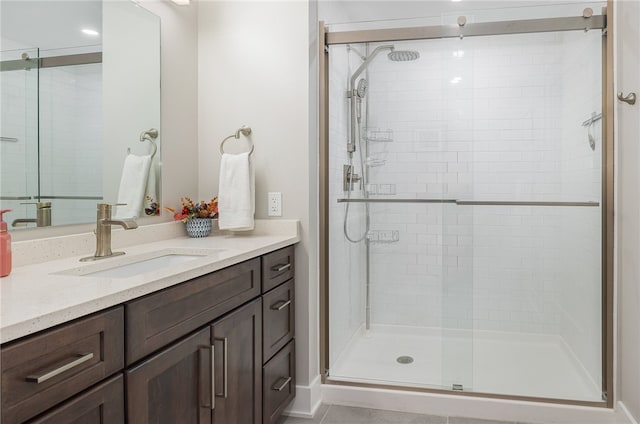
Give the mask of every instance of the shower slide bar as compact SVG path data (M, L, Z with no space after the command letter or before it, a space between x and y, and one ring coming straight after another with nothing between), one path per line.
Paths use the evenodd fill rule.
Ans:
M586 202L547 201L494 201L472 200L442 199L379 199L361 198L357 199L351 198L339 198L336 203L429 203L454 204L462 206L559 206L598 207L601 203L592 201Z

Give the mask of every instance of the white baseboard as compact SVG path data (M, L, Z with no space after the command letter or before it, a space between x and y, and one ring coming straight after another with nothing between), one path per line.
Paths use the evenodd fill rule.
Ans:
M623 402L620 401L616 404L618 405L618 409L623 413L629 422L631 424L639 424L638 422L632 415L626 407Z
M322 403L322 388L320 375L317 375L312 381L309 386L296 385L296 396L291 404L285 409L284 414L289 416L303 418L312 418Z
M441 416L453 416L502 421L555 424L639 424L629 420L628 415L619 408L615 410L603 408L520 401L441 394L354 387L337 385L322 385L322 398L324 403L330 404L408 412Z

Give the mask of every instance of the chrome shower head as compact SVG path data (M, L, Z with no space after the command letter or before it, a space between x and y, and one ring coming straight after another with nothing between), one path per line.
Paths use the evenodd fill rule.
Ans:
M368 82L365 78L361 78L358 83L356 93L359 98L364 98L366 94L368 87Z
M411 61L417 60L420 56L419 51L405 50L394 50L387 54L389 60L396 62L400 62Z

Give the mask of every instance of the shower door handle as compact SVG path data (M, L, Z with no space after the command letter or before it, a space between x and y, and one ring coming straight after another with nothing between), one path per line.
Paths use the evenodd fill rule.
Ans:
M617 99L628 104L633 105L636 103L636 95L633 91L626 96L623 95L623 91L622 93L621 91L617 93Z

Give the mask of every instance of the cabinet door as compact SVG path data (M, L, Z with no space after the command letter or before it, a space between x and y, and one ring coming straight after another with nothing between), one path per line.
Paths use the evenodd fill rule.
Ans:
M210 329L207 327L164 350L125 372L125 378L127 393L127 423L176 424L211 423L211 364Z
M87 424L120 423L124 422L124 394L123 379L121 373L107 382L103 383L92 389L85 392L38 418L30 422L30 424Z
M262 304L261 299L257 299L217 321L212 326L212 336L211 343L214 347L214 391L213 424L219 424L257 424L261 423L262 397Z

